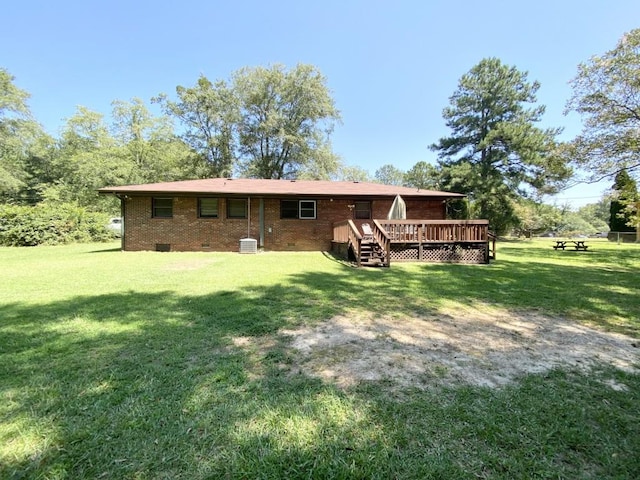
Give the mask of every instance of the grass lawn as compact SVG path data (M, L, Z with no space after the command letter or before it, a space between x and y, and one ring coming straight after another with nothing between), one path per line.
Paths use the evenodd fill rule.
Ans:
M516 382L497 389L460 384L428 388L392 387L393 379L363 382L344 389L294 369L295 354L279 331L304 326L315 327L338 315L409 316L474 309L479 311L497 309L562 318L640 340L640 246L589 240L589 252L553 251L550 241L500 242L497 260L489 266L394 263L390 269L356 269L322 253L269 253L261 254L120 252L116 244L0 249L0 478L213 479L334 478L338 479L531 478L640 479L640 376L602 364L588 371L566 367L522 377ZM240 349L238 339L260 338L260 349ZM613 379L624 388L609 388L603 379Z

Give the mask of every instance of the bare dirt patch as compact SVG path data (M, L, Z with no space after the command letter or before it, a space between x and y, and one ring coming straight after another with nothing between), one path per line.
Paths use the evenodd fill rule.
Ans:
M540 373L558 367L574 367L585 369L598 363L636 372L640 366L640 349L635 347L637 341L623 335L604 332L558 318L552 318L534 313L516 315L506 311L471 310L464 312L444 312L421 318L393 318L387 317L339 316L313 328L307 327L280 332L289 337L297 367L306 373L346 387L364 380L390 380L402 386L428 387L439 384L453 385L462 383L490 387L502 386L527 373ZM611 388L624 390L625 386L612 381Z

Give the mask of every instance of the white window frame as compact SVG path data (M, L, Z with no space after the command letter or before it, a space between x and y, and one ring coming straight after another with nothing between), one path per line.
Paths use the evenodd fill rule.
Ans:
M316 200L299 200L299 211L298 218L304 220L313 220L317 218L317 204ZM313 216L303 216L303 208L303 204L312 204ZM310 210L310 206L306 206L304 209L306 211Z

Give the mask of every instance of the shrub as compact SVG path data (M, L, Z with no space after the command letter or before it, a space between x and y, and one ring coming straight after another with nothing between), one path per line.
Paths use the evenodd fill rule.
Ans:
M105 214L88 211L82 207L72 204L55 204L41 203L34 206L0 205L0 245L7 246L22 246L53 245L77 242L106 241L114 238L113 234L106 227L108 218Z

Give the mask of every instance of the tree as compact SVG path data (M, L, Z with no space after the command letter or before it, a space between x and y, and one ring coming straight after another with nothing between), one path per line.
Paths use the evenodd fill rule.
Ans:
M197 159L186 144L175 135L173 125L170 118L165 115L153 116L141 99L135 98L128 102L117 100L113 102L112 121L111 131L118 147L118 155L122 158L123 162L131 165L131 174L128 183L146 183L178 180L198 177Z
M541 129L535 126L544 112L544 106L526 106L535 104L539 82L528 83L527 74L505 65L495 58L484 59L461 78L457 90L450 98L450 106L444 109L443 116L452 132L451 136L442 138L430 148L438 152L445 189L468 194L477 215L490 220L493 229L500 235L505 232L518 221L513 206L513 200L527 195L529 191L549 193L554 192L570 174L570 170L558 155L554 154L556 136L560 129Z
M407 186L425 190L440 190L440 184L441 180L439 171L435 166L424 161L419 161L410 170L405 173L404 178L404 185Z
M13 201L20 201L28 185L30 178L27 165L30 157L37 154L45 136L40 126L32 117L27 102L29 95L26 91L21 89L14 85L14 78L6 69L0 68L0 198Z
M560 235L569 236L589 234L592 234L602 230L595 227L588 222L577 213L569 210L562 212L562 216L558 225L557 231Z
M540 234L549 231L556 232L561 222L562 211L554 206L527 199L521 199L516 202L514 207L518 220L516 227L517 232L528 237L534 234Z
M566 112L575 111L584 117L584 127L582 133L572 143L569 153L578 164L591 171L591 179L595 180L614 175L624 169L632 172L640 166L640 29L635 29L623 36L615 48L600 56L594 56L588 61L579 65L576 77L572 80L573 94L567 104Z
M281 64L268 68L243 68L233 76L234 91L239 100L242 115L239 125L240 167L245 175L258 178L295 178L300 169L327 162L334 163L336 159L330 152L329 136L340 116L329 93L324 76L312 65L300 65L288 72Z
M75 114L67 120L60 139L53 159L54 181L41 185L44 201L60 203L74 203L97 210L112 210L114 206L113 199L98 196L96 189L108 185L119 185L128 183L133 167L124 161L118 150L116 141L110 134L102 114L92 111L85 107L79 106Z
M401 170L390 164L386 164L377 169L374 175L376 181L383 184L390 185L395 185L400 186L404 184L404 172Z
M634 219L634 214L635 206L638 201L637 183L631 178L626 170L622 170L616 174L613 189L613 198L611 202L609 225L611 231L618 232L632 232L636 230L636 223Z
M577 214L591 225L593 226L596 232L605 232L609 230L609 223L611 199L609 195L605 195L600 201L582 206L577 210Z
M356 166L351 166L341 165L332 177L332 180L339 181L367 182L371 182L372 180L370 175L368 171L360 167Z
M177 117L186 127L184 140L205 158L209 167L208 176L230 176L235 173L254 178L327 178L338 169L338 159L331 149L329 136L340 117L328 90L325 77L312 65L299 65L291 71L277 65L267 68L244 68L234 73L230 81L211 82L202 75L194 88L177 87L178 102L170 101L163 95L157 99L169 113Z
M186 144L199 154L203 160L203 166L200 177L231 177L234 169L235 161L234 151L237 138L234 134L239 120L239 108L235 94L226 82L220 80L214 84L204 76L200 76L195 86L190 88L176 86L178 101L171 101L163 94L153 100L162 105L166 113L176 117L185 126L185 132L182 137Z

